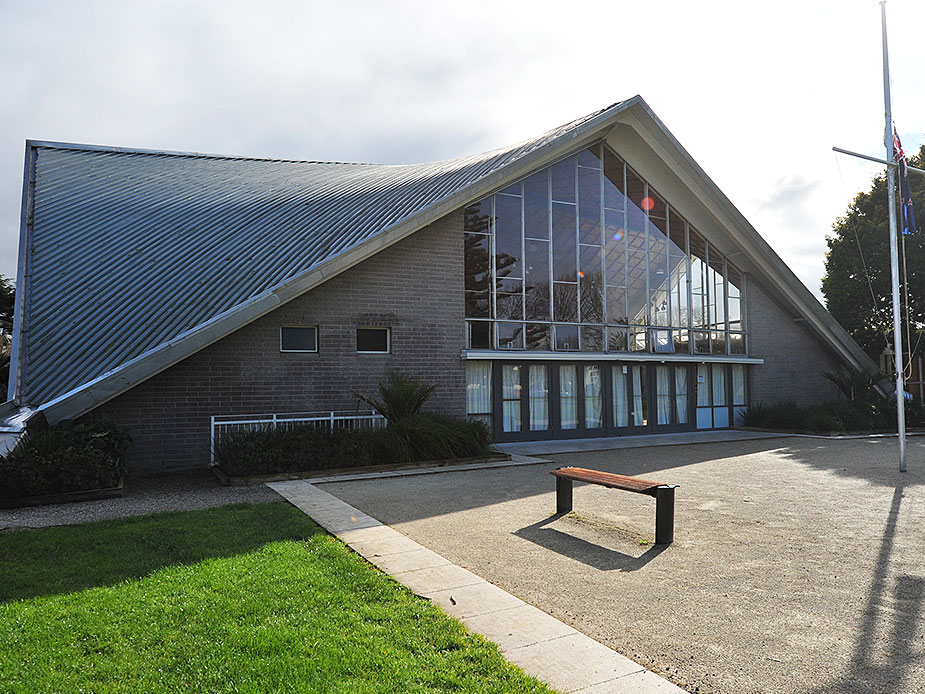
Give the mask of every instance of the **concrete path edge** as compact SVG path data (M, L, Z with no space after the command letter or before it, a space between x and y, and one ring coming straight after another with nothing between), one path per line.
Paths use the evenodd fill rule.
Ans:
M332 495L303 480L266 483L271 488L369 561L420 596L429 600L464 623L469 629L495 642L508 660L554 688L567 693L602 694L633 693L648 694L684 693L682 689L644 668L640 665L432 551Z

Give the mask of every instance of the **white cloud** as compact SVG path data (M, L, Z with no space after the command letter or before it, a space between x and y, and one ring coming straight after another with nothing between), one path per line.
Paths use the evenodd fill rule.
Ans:
M868 0L758 3L622 2L371 2L205 2L18 2L0 0L0 217L0 274L15 273L24 139L39 138L140 147L329 160L403 162L440 159L510 144L639 92L693 156L805 283L818 293L827 233L859 189L866 187L877 166L833 156L833 145L880 155L883 130L879 6ZM911 0L894 0L889 4L895 117L908 148L923 140L925 66L916 53L925 4Z

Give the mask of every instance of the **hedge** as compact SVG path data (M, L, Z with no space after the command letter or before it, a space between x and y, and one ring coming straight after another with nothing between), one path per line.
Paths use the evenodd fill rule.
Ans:
M481 422L460 419L428 413L420 413L383 428L357 431L321 429L305 426L288 429L272 428L226 434L220 440L215 452L216 465L224 473L233 477L328 469L400 464L421 461L486 456L489 452L489 433Z
M35 434L26 434L8 454L0 459L0 499L8 499L116 487L125 471L124 457L131 440L126 429L109 424L77 424L71 421L64 421L53 427Z

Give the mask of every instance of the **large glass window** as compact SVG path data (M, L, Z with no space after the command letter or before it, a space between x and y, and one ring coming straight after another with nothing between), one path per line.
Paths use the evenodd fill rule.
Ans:
M465 209L465 268L466 316L471 325L481 321L498 323L493 329L482 327L469 331L471 348L493 342L492 349L642 351L724 355L747 353L744 307L745 277L662 195L604 143L597 143L472 205ZM556 339L552 324L581 326L581 339ZM530 327L515 331L515 322Z

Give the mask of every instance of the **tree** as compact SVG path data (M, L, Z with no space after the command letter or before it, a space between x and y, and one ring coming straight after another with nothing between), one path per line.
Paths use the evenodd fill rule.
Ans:
M11 279L0 275L0 387L5 395L9 374L12 343L12 330L15 299L15 289Z
M885 174L874 177L870 191L859 193L844 215L833 224L833 234L827 237L826 273L822 280L822 291L829 311L875 361L887 346L892 346L893 330L888 199ZM903 330L906 331L905 293L909 299L908 312L914 350L919 332L925 328L925 205L925 176L911 171L909 176L914 206L920 218L918 232L900 238L900 250L905 243L906 278L900 269L901 295L903 299ZM908 161L911 166L922 168L925 161L925 145ZM925 339L919 348L925 348ZM907 277L908 287L903 284Z

